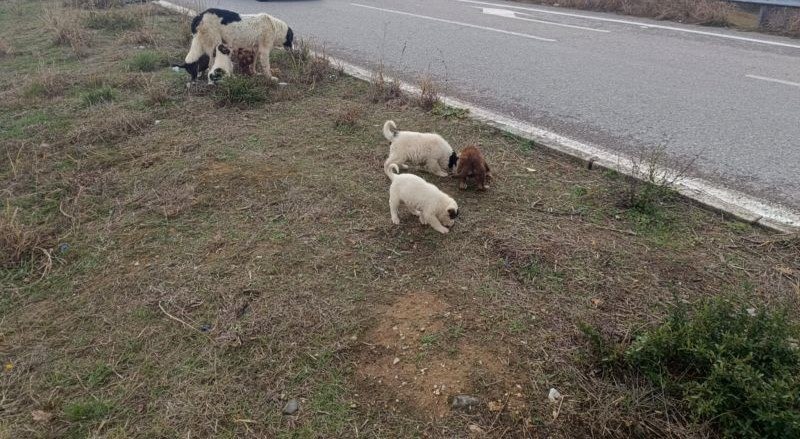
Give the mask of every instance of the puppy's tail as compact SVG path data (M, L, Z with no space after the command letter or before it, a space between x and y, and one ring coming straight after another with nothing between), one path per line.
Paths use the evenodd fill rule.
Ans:
M393 180L395 175L401 173L397 164L392 163L387 166L385 166L385 170L386 174L390 180Z
M395 122L391 120L387 120L383 126L383 135L387 140L392 141L396 136L398 131Z

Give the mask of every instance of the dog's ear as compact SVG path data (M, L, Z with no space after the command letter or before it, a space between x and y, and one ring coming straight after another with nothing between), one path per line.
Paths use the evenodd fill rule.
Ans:
M448 209L448 214L450 219L454 219L458 216L459 212L457 208L452 208Z
M457 165L458 159L459 159L457 154L454 152L452 152L449 158L448 167L448 168L452 168Z

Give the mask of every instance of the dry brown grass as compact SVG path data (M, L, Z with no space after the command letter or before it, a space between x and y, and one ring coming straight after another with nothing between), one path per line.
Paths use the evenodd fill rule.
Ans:
M299 41L293 51L273 50L273 58L276 58L271 62L274 72L273 74L286 81L310 86L314 88L317 84L334 79L341 75L341 71L334 67L323 50L306 41Z
M419 81L419 88L420 92L415 101L418 106L425 111L431 111L436 104L440 102L438 88L432 77L430 75L426 75Z
M64 9L58 9L51 7L46 7L42 13L42 17L45 29L54 34L53 40L55 44L69 46L74 54L78 56L82 56L86 55L87 50L91 43L91 36L84 26L78 14L74 12Z
M724 26L729 24L728 17L735 9L735 7L721 0L521 0L530 3L553 5L579 9L620 13L628 15L697 24Z
M124 44L128 44L148 46L157 46L157 35L151 27L147 26L144 26L140 28L128 31L121 36L120 41Z
M144 112L131 110L113 105L100 105L99 108L91 110L86 114L84 122L66 136L71 144L86 144L107 143L126 138L140 133L146 128L153 125L153 116Z
M92 10L96 10L100 9L103 10L121 7L126 3L122 0L63 0L62 4L66 7L77 8Z
M42 247L43 237L34 229L20 222L18 218L19 213L19 209L12 209L7 203L0 217L0 268L13 268L18 266L23 263L33 262L36 256L41 256L46 252Z
M162 81L153 78L143 77L145 82L144 91L146 98L146 103L149 105L163 105L167 103L172 99L174 91L172 87Z
M765 27L768 30L773 32L795 37L800 37L800 9L796 8L775 8L769 15Z
M13 49L9 43L3 38L0 38L0 57L3 57L8 56L13 54Z
M382 65L374 71L370 83L370 89L368 96L370 102L374 103L394 101L404 101L405 97L402 91L400 84L397 80L387 80L384 74L384 70Z
M355 105L338 110L335 115L334 122L334 127L341 129L355 129L362 118L364 114L364 107Z

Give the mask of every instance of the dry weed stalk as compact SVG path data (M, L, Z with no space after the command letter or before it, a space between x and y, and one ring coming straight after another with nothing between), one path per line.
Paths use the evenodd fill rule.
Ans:
M417 103L419 107L426 111L431 111L440 100L437 87L431 75L427 74L420 80L419 85L420 93L417 99Z

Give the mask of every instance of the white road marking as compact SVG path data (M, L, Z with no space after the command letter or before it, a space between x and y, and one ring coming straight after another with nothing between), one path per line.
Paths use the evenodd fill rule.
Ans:
M516 12L505 9L485 8L477 7L475 8L481 9L484 14L516 19L526 21L539 23L557 26L591 31L605 33L610 33L610 31L606 30L573 25L566 24L543 20L528 18L517 16ZM524 13L519 14L528 15Z
M749 74L744 76L754 79L766 81L771 82L778 83L791 86L798 87L800 88L800 83L793 82L789 81L766 77L755 75L749 75Z
M510 31L467 23L427 16L401 11L381 8L355 3L349 3L354 6L371 9L386 12L409 16L424 19L473 28L500 33L547 42L556 42L556 40L547 38L540 37L528 34Z
M800 45L746 37L683 28L670 26L652 24L641 22L626 20L615 19L563 12L518 6L500 4L474 0L455 0L463 3L467 3L531 11L540 13L573 17L584 19L624 24L638 26L644 28L654 28L702 35L742 41L775 46L795 48L800 49Z

